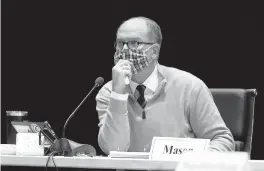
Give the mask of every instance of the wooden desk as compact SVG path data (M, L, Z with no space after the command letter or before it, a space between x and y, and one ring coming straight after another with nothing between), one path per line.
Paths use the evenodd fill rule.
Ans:
M88 157L71 157L55 156L54 160L57 167L74 168L79 168L102 169L118 169L141 170L175 170L176 166L177 166L178 162L172 161L161 161L145 159L129 159L119 158L97 157L92 158ZM1 166L17 166L38 167L45 167L48 157L46 156L21 156L1 155ZM253 171L264 171L264 160L250 160L249 163ZM49 160L49 167L54 167L52 160Z

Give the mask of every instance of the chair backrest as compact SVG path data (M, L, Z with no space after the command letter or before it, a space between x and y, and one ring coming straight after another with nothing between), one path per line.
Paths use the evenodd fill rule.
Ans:
M236 151L245 151L251 154L252 141L253 131L254 116L255 98L257 94L256 89L235 89L215 88L211 88L210 90L213 96L216 105L221 115L227 126L230 130L235 139Z

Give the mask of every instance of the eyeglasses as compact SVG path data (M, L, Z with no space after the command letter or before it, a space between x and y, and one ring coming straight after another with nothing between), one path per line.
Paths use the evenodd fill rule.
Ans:
M120 49L124 48L123 47L125 43L127 45L129 49L137 49L140 44L155 44L153 43L142 42L134 41L125 42L121 41L116 41L114 44L114 46L115 48L120 50Z

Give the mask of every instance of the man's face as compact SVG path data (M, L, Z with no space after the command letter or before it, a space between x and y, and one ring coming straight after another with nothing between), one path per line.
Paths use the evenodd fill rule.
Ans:
M136 19L131 19L133 20L129 20L122 24L118 30L117 35L116 42L115 46L117 50L123 50L128 49L141 50L144 52L138 51L132 51L132 53L126 51L125 54L128 55L124 57L132 58L131 60L133 67L132 65L132 70L133 74L132 78L133 80L133 76L140 76L147 75L153 70L156 63L159 46L156 42L154 36L151 36L150 33L149 29L144 20ZM115 60L115 64L116 64L118 60ZM137 59L132 59L136 57Z

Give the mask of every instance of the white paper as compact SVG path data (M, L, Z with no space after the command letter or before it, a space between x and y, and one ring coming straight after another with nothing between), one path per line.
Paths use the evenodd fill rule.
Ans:
M17 133L16 138L16 155L30 155L43 156L44 154L44 147L43 145L39 145L39 134L37 133Z
M14 144L0 144L0 154L3 155L15 155L16 153L16 145Z
M194 170L195 167L195 171L248 171L249 168L248 161L249 158L247 153L243 152L192 152L194 153L189 153L183 154L181 159L179 162L179 164L175 170L176 171L187 171Z
M149 157L149 153L147 152L128 152L114 151L110 151L110 155L109 153L108 157L115 158L141 158L148 159Z

